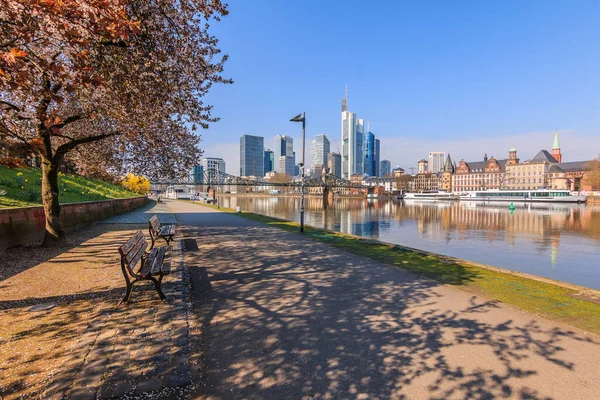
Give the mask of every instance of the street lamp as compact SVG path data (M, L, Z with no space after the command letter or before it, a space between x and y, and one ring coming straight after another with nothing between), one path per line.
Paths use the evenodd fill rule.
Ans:
M304 183L305 171L305 112L299 114L290 120L292 122L302 122L302 162L299 164L301 168L301 196L300 219L300 232L304 232L304 187L305 181Z

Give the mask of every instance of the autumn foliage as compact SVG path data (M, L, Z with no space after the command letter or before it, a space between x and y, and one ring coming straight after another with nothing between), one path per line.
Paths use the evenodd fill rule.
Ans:
M0 0L0 138L20 143L30 153L40 157L42 162L42 194L46 218L46 242L64 237L59 217L60 212L57 176L59 168L66 160L80 170L105 171L122 176L123 170L151 177L175 177L183 173L199 158L197 127L205 128L218 119L211 115L211 107L201 100L214 83L231 83L221 76L226 56L219 57L218 40L208 33L209 22L227 14L226 6L218 0L27 0Z

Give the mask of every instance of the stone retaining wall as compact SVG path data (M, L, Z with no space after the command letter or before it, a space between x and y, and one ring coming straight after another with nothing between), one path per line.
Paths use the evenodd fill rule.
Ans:
M0 251L12 247L42 239L45 231L45 216L42 206L0 209ZM147 196L131 198L65 204L61 205L61 219L65 230L69 230L116 215L126 213L147 203Z

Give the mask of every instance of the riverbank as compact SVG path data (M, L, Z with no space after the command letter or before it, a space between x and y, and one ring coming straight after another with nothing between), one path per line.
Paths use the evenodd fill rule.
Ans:
M522 273L515 272L410 248L332 231L305 226L305 236L341 249L414 272L424 277L457 287L462 290L506 303L533 314L596 333L600 333L600 291L538 277ZM298 231L300 224L252 213L244 212L236 215L289 231ZM235 213L234 210L220 207L221 211ZM217 207L202 205L206 207Z

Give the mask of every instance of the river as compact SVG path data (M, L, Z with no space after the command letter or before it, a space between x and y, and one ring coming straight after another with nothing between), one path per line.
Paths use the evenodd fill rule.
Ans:
M600 206L549 204L516 204L517 208L512 214L507 204L460 202L400 202L389 200L373 200L342 198L335 199L334 203L324 209L322 198L310 197L305 200L305 224L420 249L507 269L526 273L596 289L600 289ZM259 197L219 195L219 204L230 209L240 205L243 210L299 222L300 197Z

